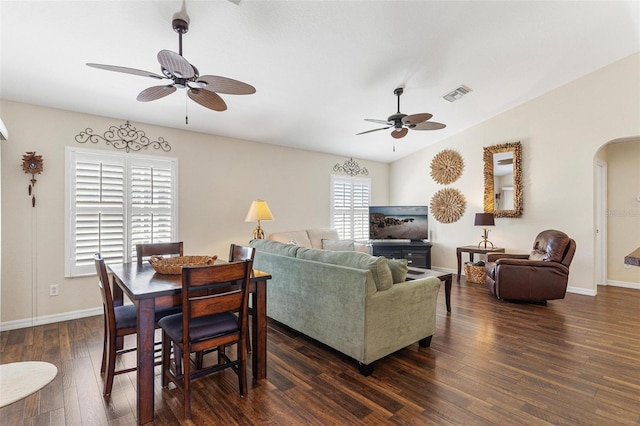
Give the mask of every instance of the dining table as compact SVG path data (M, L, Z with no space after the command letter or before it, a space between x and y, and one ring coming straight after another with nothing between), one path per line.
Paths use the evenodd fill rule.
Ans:
M118 306L124 304L124 294L128 297L136 307L137 317L137 421L139 425L152 422L154 418L154 379L155 353L154 349L155 331L154 311L156 307L181 305L182 299L182 283L181 274L161 274L156 272L148 262L141 264L135 263L108 264L114 282L113 291L114 306ZM252 351L251 356L253 378L259 380L266 378L267 360L266 336L267 332L266 301L267 281L272 277L269 273L253 269L250 281L250 289L252 309L251 322Z

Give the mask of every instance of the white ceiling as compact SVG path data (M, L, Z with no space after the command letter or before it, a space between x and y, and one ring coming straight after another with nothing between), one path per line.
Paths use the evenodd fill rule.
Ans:
M237 5L227 0L185 2L191 21L189 32L183 38L183 54L201 73L230 77L256 86L257 94L244 96L221 95L229 107L224 113L208 110L187 98L183 89L163 99L145 103L135 101L139 91L158 84L158 80L86 67L87 62L123 66L161 73L155 54L164 48L178 52L178 36L171 28L172 15L181 9L181 1L1 1L0 98L110 117L135 123L146 123L385 162L397 160L522 103L640 50L640 1L314 1L296 0L284 1L244 0ZM428 112L448 127L437 131L413 131L395 143L387 130L356 136L358 132L381 127L363 118L385 119L396 111L395 86L405 86L400 109L405 114ZM441 97L462 84L474 91L453 104ZM185 111L190 123L185 126Z

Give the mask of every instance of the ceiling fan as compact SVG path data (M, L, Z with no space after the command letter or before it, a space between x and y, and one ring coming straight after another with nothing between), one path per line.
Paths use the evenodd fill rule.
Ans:
M433 115L429 113L421 113L409 115L400 112L400 97L404 91L403 87L399 87L394 90L394 93L397 97L397 113L389 116L387 120L369 119L365 119L365 121L386 125L383 127L366 131L356 134L358 135L394 128L390 135L397 140L407 135L409 129L416 130L438 130L446 127L445 124L429 121Z
M227 109L227 105L218 93L239 95L252 94L257 91L254 87L246 83L229 78L211 75L199 75L199 71L182 56L182 35L188 32L190 21L183 2L182 10L173 16L172 27L179 36L179 54L169 50L161 50L157 55L158 62L160 63L162 75L151 72L125 67L92 63L87 63L88 66L101 69L154 78L160 80L167 79L172 81L164 85L149 87L138 94L137 100L143 102L153 101L172 94L178 88L187 90L187 96L204 107L217 111L223 111Z

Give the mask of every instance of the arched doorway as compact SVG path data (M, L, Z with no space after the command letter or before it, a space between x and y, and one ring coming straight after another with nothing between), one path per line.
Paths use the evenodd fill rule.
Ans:
M595 197L594 208L594 241L595 252L594 277L597 285L613 285L640 289L640 268L624 265L624 257L640 246L640 184L640 137L615 139L605 144L596 152L594 164L594 193Z

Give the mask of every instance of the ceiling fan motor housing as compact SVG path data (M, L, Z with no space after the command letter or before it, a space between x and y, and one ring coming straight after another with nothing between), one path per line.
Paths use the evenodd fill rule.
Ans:
M408 115L406 114L401 113L397 113L388 117L388 121L394 123L394 127L398 129L402 128L403 124L403 123L402 119Z

